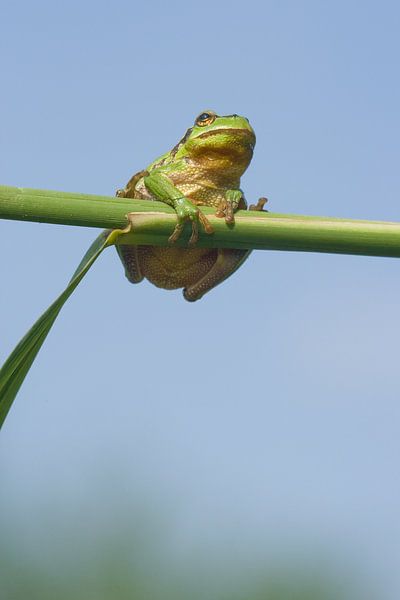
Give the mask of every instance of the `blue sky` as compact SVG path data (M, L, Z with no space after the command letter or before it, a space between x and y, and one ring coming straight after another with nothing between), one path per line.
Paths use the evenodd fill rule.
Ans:
M110 497L94 491L107 488L114 500L146 497L160 502L171 521L171 545L177 553L200 552L207 556L228 548L232 560L242 564L245 556L267 556L270 565L282 555L318 556L321 550L354 570L381 599L399 598L399 395L398 346L399 332L400 264L392 259L259 251L231 278L196 304L185 303L180 292L165 292L146 283L130 286L112 248L103 255L66 306L44 346L11 411L0 438L1 502L11 528L37 537L47 508L60 518L81 508L106 516ZM247 115L257 134L256 154L241 183L249 201L268 195L270 211L399 221L399 79L398 75L400 10L396 2L246 2L244 6L223 2L136 3L112 2L5 2L2 7L1 64L1 144L2 184L112 195L133 173L173 146L204 108ZM20 337L62 289L97 230L5 221L1 222L0 360L4 360Z

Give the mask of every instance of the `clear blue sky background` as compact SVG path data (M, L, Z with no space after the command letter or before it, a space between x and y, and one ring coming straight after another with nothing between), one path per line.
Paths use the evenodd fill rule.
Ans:
M79 516L83 531L96 521L112 523L115 507L127 516L137 501L161 506L168 524L168 547L179 556L228 556L242 566L256 555L265 557L265 569L289 555L297 559L326 555L359 576L381 600L400 596L399 371L400 262L393 259L257 251L233 277L195 305L184 302L180 292L164 292L145 282L133 287L126 281L113 248L102 256L60 315L13 407L0 438L0 504L15 538L22 546L49 534L45 524L51 513L53 538L73 547L74 537L65 538L61 522L71 514ZM112 195L136 171L173 146L203 108L248 116L257 134L256 154L242 182L248 200L268 195L271 211L400 221L399 132L399 6L397 2L207 2L3 2L1 10L1 184ZM97 231L88 229L3 221L1 227L0 359L4 360L20 337L61 290Z

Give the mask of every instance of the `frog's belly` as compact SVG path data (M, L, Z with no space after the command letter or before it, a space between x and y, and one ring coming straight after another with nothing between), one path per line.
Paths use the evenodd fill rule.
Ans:
M168 289L174 289L186 287L198 281L207 273L208 273L216 261L218 253L218 249L196 248L171 248L148 246L138 246L138 258L142 273L145 277L155 285L161 288Z

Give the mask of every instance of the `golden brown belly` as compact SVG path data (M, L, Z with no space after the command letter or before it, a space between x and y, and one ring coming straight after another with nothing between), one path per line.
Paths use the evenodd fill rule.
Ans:
M142 273L145 277L155 285L161 288L168 289L175 289L185 287L199 281L209 271L216 261L218 253L218 249L200 248L192 248L188 249L184 248L145 246L138 246L138 258Z

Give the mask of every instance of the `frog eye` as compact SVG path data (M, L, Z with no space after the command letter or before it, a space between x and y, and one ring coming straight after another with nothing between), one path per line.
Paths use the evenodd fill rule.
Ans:
M213 123L216 117L215 113L211 111L207 111L209 112L204 112L202 113L196 118L195 123L196 125L201 127L209 125Z

